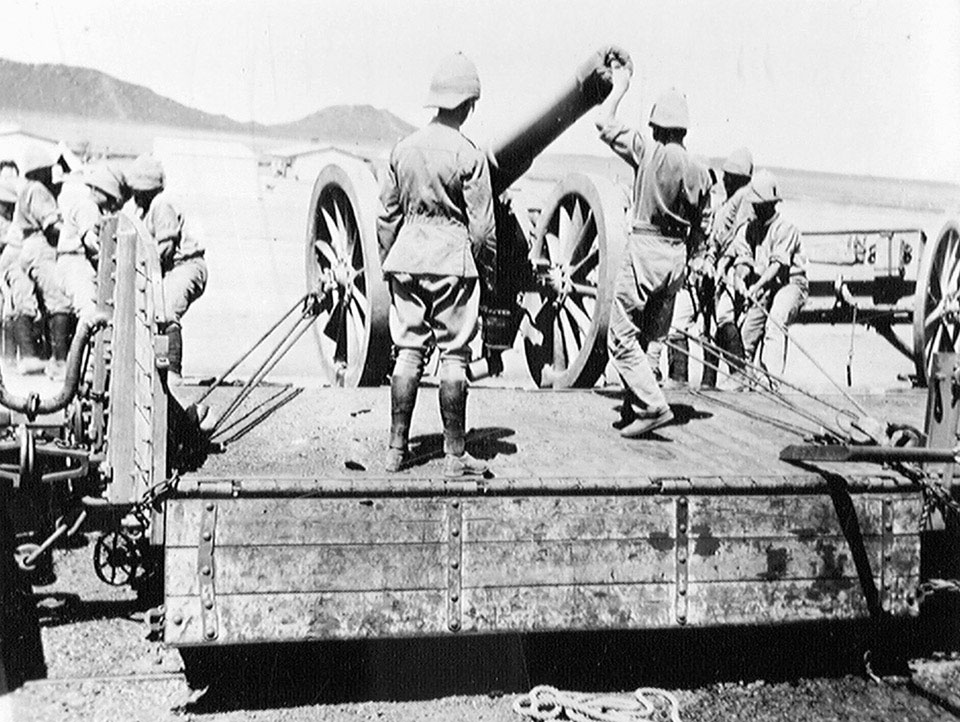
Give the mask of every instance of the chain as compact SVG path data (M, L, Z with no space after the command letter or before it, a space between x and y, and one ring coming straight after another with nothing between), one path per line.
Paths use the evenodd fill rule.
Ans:
M130 513L135 516L144 528L147 526L147 511L151 509L157 509L160 502L164 500L166 496L175 491L179 481L179 474L174 474L171 478L163 480L145 490L140 499L132 507Z
M931 515L934 510L939 510L945 518L950 513L960 523L960 503L939 481L935 481L919 467L915 465L900 464L898 470L921 487L923 495L923 506L920 518L920 529L923 530L929 526ZM960 580L933 578L920 583L917 588L917 604L921 604L926 597L939 592L960 593Z
M658 719L668 719L672 722L681 722L679 711L679 702L672 692L656 688L638 688L630 695L600 695L563 691L547 685L539 685L513 702L513 710L524 717L539 721L558 719L566 719L575 722L648 722Z

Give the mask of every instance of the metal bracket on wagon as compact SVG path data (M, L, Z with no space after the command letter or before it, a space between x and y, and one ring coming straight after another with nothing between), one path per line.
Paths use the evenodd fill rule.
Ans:
M71 344L66 363L66 375L60 391L51 398L42 398L35 392L31 392L24 396L15 394L7 389L0 374L0 405L13 411L25 414L29 420L35 419L38 415L52 413L63 409L75 398L81 377L81 368L84 351L88 342L93 335L107 325L109 318L104 314L97 314L93 319L81 322Z

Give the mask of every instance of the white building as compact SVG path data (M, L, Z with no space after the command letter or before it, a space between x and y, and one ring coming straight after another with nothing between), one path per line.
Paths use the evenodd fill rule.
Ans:
M63 158L67 166L65 170L77 170L82 164L79 158L61 141L23 130L19 125L12 124L10 125L0 125L0 160L13 160L22 169L25 152L31 146L39 145L47 148L50 152Z

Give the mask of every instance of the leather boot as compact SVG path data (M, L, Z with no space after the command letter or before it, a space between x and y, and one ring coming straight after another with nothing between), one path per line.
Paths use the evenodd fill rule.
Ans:
M439 391L440 410L444 428L444 449L445 455L444 476L449 478L483 475L488 469L487 464L472 457L465 450L465 420L467 389L467 381L449 381L441 379Z
M70 314L64 313L56 313L49 316L47 320L48 337L50 341L51 351L51 358L47 366L46 372L47 376L54 380L63 380L65 376L67 356L72 338L72 318Z
M719 327L717 331L717 344L722 349L725 359L730 367L731 371L741 371L745 364L744 356L745 352L741 336L739 330L734 323L728 322Z
M168 384L177 385L181 383L182 369L182 333L180 323L169 323L165 331L168 342L168 367L167 372Z
M385 462L385 471L392 473L399 471L404 463L408 447L409 433L419 385L419 379L414 376L395 376L391 377L391 422L389 446Z
M746 372L745 352L739 330L734 323L725 323L717 329L717 344L722 349L723 357L729 366L734 391L747 391L752 389L753 381Z
M39 350L35 333L36 325L33 318L25 315L20 315L15 318L14 323L15 334L20 357L17 369L19 374L28 375L44 373L45 363L39 358Z
M704 345L703 348L703 367L701 379L701 389L715 389L717 385L717 381L718 373L717 368L719 367L720 359L719 355L712 349Z
M680 338L670 339L671 346L668 347L668 380L664 383L663 387L669 389L684 388L688 382L688 340L684 337Z

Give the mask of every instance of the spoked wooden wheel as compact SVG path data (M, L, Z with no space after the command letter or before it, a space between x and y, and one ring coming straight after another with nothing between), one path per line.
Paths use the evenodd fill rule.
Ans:
M935 354L939 352L960 353L960 227L956 221L949 221L934 241L926 243L917 282L914 312L914 355L918 380L921 385L926 385L930 377Z
M607 361L606 333L615 274L619 264L625 239L623 194L604 178L582 174L571 174L560 182L544 205L530 254L538 284L536 290L522 294L524 345L528 367L537 386L560 388L592 386L602 374Z
M322 292L321 311L315 327L324 377L331 385L349 387L380 384L390 370L389 293L380 271L376 226L379 205L377 184L373 175L361 162L343 159L322 169L315 183L311 202L306 243L306 273L308 290Z

